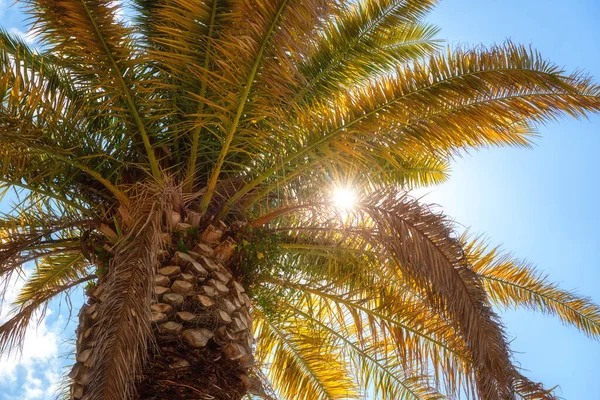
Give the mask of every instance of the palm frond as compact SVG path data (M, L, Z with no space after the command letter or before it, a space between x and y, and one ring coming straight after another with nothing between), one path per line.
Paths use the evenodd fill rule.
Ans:
M269 180L294 173L294 169L314 158L335 163L343 153L360 156L355 165L367 171L376 166L378 159L373 154L397 153L401 157L430 153L446 157L467 148L488 145L527 145L532 128L531 124L544 122L562 115L582 116L600 108L599 90L586 76L579 74L567 76L532 50L509 43L486 50L459 50L443 55L436 55L426 61L401 66L391 75L379 78L340 95L332 101L312 104L292 115L287 131L279 129L276 138L271 142L261 137L263 153L271 144L273 157L263 157L263 168L226 202L225 208L234 204L251 190Z
M81 215L89 215L93 213L90 210L85 208L81 203L81 199L74 198L70 198L69 194L63 193L56 188L52 191L44 187L34 186L34 182L28 183L23 183L19 181L0 178L0 188L5 189L12 189L16 192L22 191L26 191L39 198L46 199L50 199L59 203L60 204L77 211L81 213Z
M88 270L89 264L82 254L77 242L77 248L71 248L68 250L63 250L58 254L45 257L39 260L31 275L23 287L20 291L15 303L19 305L26 304L34 299L40 293L75 281L81 277L89 275ZM63 246L68 245L66 242Z
M556 284L551 282L529 264L512 258L509 254L502 254L498 248L489 248L481 241L475 240L467 243L465 249L474 270L481 279L491 301L502 307L522 307L556 316L566 324L576 327L590 337L598 339L600 335L600 307L590 299L562 289Z
M226 130L218 157L208 179L206 191L202 198L199 208L201 213L205 213L211 200L220 175L222 167L229 152L229 148L238 129L238 126L244 112L250 92L262 62L267 46L271 43L273 34L276 32L283 14L290 0L280 0L275 2L265 2L260 9L242 8L239 12L247 11L242 17L248 18L248 13L255 16L254 23L258 25L255 29L258 33L257 37L253 38L255 42L250 44L246 50L249 55L249 64L247 70L247 75L242 81L242 90L235 102L230 120L225 127ZM243 32L246 37L248 32Z
M544 389L542 385L531 381L525 378L518 380L515 386L515 393L519 399L526 400L557 400L560 398L553 394L554 388L549 390L548 389Z
M498 319L487 302L486 295L476 277L466 266L461 247L453 237L447 222L443 217L433 214L416 203L391 192L386 194L372 196L364 207L381 230L378 238L384 245L398 260L398 266L406 278L415 279L428 291L441 297L440 311L449 313L458 324L457 328L463 336L471 353L476 373L478 391L480 396L488 399L510 397L514 372L507 343Z
M57 67L57 59L53 55L45 53L41 53L33 49L18 36L12 35L0 27L0 50L2 53L3 64L6 65L9 58L14 61L14 66L23 65L25 70L33 74L29 78L32 78L34 72L37 77L34 79L41 79L45 84L47 97L52 97L57 90L68 96L71 100L75 100L77 94L77 90L73 81L64 70Z
M5 184L12 184L43 193L54 193L56 198L77 197L82 193L72 187L89 182L91 177L118 197L124 197L104 172L112 169L114 174L116 163L106 153L113 150L107 144L101 145L98 133L103 131L96 126L94 135L83 134L88 126L85 121L94 116L90 102L77 87L75 79L63 70L58 71L56 56L39 55L8 34L0 32L0 71L2 75L0 82L0 124L2 131L0 138L0 166Z
M372 336L360 336L357 331L340 328L339 324L342 323L339 318L331 317L329 307L322 308L305 296L298 301L286 301L286 307L311 325L329 335L329 340L333 342L339 342L343 349L347 362L355 368L357 381L365 388L374 388L378 399L440 399L444 397L430 386L431 382L426 376L410 373L411 360L399 358L394 344L378 338L376 333ZM345 317L350 320L350 316Z
M437 48L437 42L433 39L437 32L436 28L419 22L436 2L427 0L415 1L396 0L374 1L359 1L355 5L344 8L334 17L330 19L316 35L314 42L307 54L302 54L299 68L305 80L301 81L302 86L289 103L293 104L308 97L317 98L331 92L336 93L349 84L355 85L378 73L385 72L399 64L421 58L434 52Z
M345 287L349 279L343 279L341 284L330 278L333 282L324 287L314 284L286 283L276 279L275 283L297 294L302 294L301 298L310 299L311 308L324 310L334 329L343 334L350 334L361 343L368 343L376 356L378 346L390 359L385 362L393 363L395 357L399 364L392 369L399 371L397 376L425 376L431 371L436 378L428 379L428 386L444 386L446 394L457 394L463 388L474 389L471 373L471 362L469 352L463 340L451 324L441 318L432 310L423 305L423 301L408 288L403 292L383 286L377 287L364 285L360 288ZM324 277L322 282L328 282ZM404 370L399 365L403 364Z
M147 1L141 0L135 2L137 28L144 33L141 42L142 48L153 61L153 73L159 76L160 84L154 83L157 88L158 96L167 101L166 108L170 110L168 118L172 136L178 136L183 139L175 162L186 165L185 170L186 192L191 192L195 183L195 175L202 170L197 167L199 154L211 141L213 146L218 145L212 136L207 133L206 103L213 103L210 99L211 80L215 79L212 62L212 46L223 26L223 18L230 10L225 2L214 0L199 1L179 0L174 2L166 1Z
M56 280L54 284L48 285L42 290L30 293L30 295L21 297L20 305L14 309L8 320L4 321L0 326L0 354L4 355L21 348L25 337L26 330L36 318L38 320L44 317L49 302L64 293L79 285L96 278L95 275L86 275L74 274L68 272L69 277L62 277ZM58 281L64 281L59 284Z
M336 324L333 328L340 332L355 332L358 337L370 338L374 331L376 340L377 333L392 342L399 359L411 361L411 375L421 368L420 374L425 374L430 368L438 379L437 384L443 384L447 393L458 393L461 387L474 391L471 353L453 322L440 318L437 306L427 306L426 293L408 283L397 268L396 262L390 260L389 253L376 245L372 237L378 234L376 228L347 225L338 228L313 213L309 213L306 220L295 221L296 226L282 226L280 232L287 232L290 238L283 237L279 248L283 251L279 267L274 267L273 261L269 259L263 276L257 277L258 281L264 281L293 293L310 298L313 308L319 303Z
M277 392L285 399L326 400L356 398L356 390L345 364L340 358L340 349L335 347L319 329L312 324L293 318L284 318L280 315L255 311L255 330L258 341L256 356L261 362L263 367L267 372L267 376Z
M0 275L3 284L0 293L4 294L6 287L14 274L22 275L26 262L38 260L48 256L68 253L75 249L79 249L80 244L81 230L93 226L94 222L86 218L82 218L78 212L51 201L49 202L37 196L29 196L15 206L13 211L2 215L0 222Z
M163 192L152 187L140 187L137 199L127 210L131 218L130 224L123 227L123 235L112 249L113 256L110 260L104 280L106 300L99 304L98 310L96 339L98 343L94 350L93 360L95 367L91 372L89 390L86 394L92 399L121 399L130 395L134 389L134 385L147 355L152 335L150 309L153 293L153 283L157 253L160 248L160 224L164 210L173 205L167 202Z
M161 178L158 162L155 156L151 141L151 136L141 114L134 94L131 88L135 66L140 61L135 59L130 43L132 34L130 29L117 22L116 15L119 5L111 1L100 1L74 0L59 2L40 0L28 0L26 4L29 12L35 20L34 28L45 44L51 46L49 50L61 54L70 61L73 73L79 75L81 84L91 85L91 90L105 95L105 105L113 110L127 127L132 140L140 140L153 175L157 179ZM95 77L96 81L91 81L89 77Z

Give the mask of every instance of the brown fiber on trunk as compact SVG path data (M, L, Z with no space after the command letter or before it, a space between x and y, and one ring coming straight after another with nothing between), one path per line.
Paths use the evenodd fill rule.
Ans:
M240 378L246 371L239 366L239 362L229 360L221 356L218 346L211 344L202 349L191 351L189 346L179 338L175 336L165 336L157 338L160 351L149 359L144 378L138 386L138 399L216 399L220 400L241 399L247 391Z
M217 228L211 225L197 238L197 229L179 222L174 228L174 235L164 235L166 248L158 258L155 280L155 300L151 307L154 338L155 342L137 386L136 399L196 399L237 400L242 398L248 391L258 393L262 390L258 381L248 377L254 364L253 354L252 321L250 315L250 301L242 285L237 282L226 265L236 245L232 238L222 238L222 227ZM74 383L71 390L71 399L84 399L90 371L93 367L95 309L103 299L103 283L101 279L98 287L93 286L87 291L88 304L84 305L80 313L80 322L77 332L77 361L71 373Z

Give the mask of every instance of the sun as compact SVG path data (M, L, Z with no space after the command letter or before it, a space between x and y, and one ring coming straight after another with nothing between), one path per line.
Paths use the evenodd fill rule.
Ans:
M355 191L349 188L345 187L338 187L334 189L332 197L333 204L337 207L343 210L347 210L351 209L355 206L357 198Z

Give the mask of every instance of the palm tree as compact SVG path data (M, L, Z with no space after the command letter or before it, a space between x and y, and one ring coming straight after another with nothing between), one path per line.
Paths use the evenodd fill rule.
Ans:
M17 204L1 217L0 275L7 288L18 274L27 276L11 317L0 326L0 354L20 348L26 328L36 321L51 300L85 284L86 303L80 311L69 397L76 399L239 399L247 395L293 399L348 399L369 392L383 399L433 399L469 394L481 399L552 398L551 392L525 378L514 364L503 329L491 305L531 307L556 316L594 338L600 337L600 309L588 300L562 290L529 268L474 240L458 236L450 219L410 198L404 190L445 180L449 158L463 149L491 145L527 145L535 125L565 114L577 117L600 109L600 89L581 73L568 75L530 49L509 43L497 47L440 51L435 28L422 21L435 0L135 0L131 9L108 0L26 0L26 6L39 45L36 51L5 31L0 32L0 160L2 188L14 192ZM336 187L357 192L355 205L343 207L330 199Z

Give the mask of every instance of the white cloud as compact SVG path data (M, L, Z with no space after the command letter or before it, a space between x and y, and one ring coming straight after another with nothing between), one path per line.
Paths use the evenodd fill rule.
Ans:
M44 373L45 380L51 384L47 386L45 392L45 396L49 398L54 398L57 393L59 388L61 384L62 375L60 374L58 370L49 370Z
M0 399L45 400L54 398L54 393L59 380L61 364L59 354L60 326L65 323L59 316L51 327L47 325L48 318L53 312L48 310L46 317L39 321L35 318L25 334L24 345L21 352L15 352L9 356L0 357L0 388L2 392ZM25 279L20 279L12 285L5 296L5 304L10 304L16 297ZM0 313L0 324L11 316L7 306ZM19 396L15 397L9 394L18 387Z
M50 330L46 324L46 319L42 319L39 325L35 326L35 320L32 326L27 329L22 352L15 352L8 357L4 357L0 359L0 385L4 384L6 380L14 381L17 368L21 366L28 368L40 363L47 363L57 358L58 352L59 334L54 330Z
M30 367L27 371L26 380L22 387L22 393L24 397L24 400L34 399L38 399L42 397L44 393L41 387L43 383L41 379L35 377L35 370Z
M24 32L19 29L15 27L13 27L9 29L9 33L17 36L21 38L25 43L30 44L35 44L35 39L36 41L37 35L32 31Z

